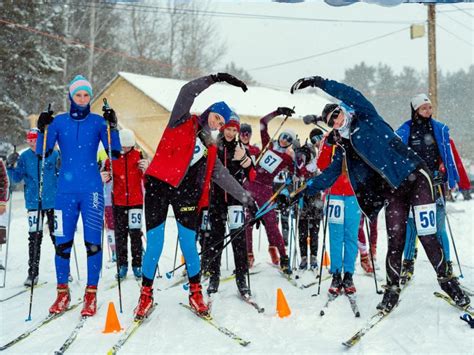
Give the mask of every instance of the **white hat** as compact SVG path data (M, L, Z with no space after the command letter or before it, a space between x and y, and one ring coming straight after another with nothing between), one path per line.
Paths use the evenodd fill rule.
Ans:
M412 107L415 111L421 106L424 104L428 103L431 104L431 101L426 94L421 94L414 96L411 101L411 105Z
M135 146L135 136L132 130L127 129L123 129L119 131L119 136L121 145L125 147L131 147Z

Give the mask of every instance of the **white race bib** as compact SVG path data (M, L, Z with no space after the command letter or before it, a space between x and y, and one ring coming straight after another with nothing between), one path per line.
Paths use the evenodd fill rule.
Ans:
M237 205L231 205L233 206L228 206L228 221L229 229L231 230L236 229L240 227L244 224L244 219L245 219L243 206Z
M430 235L436 233L437 229L436 224L436 203L431 203L433 204L428 204L416 206L413 207L415 215L416 228L418 236Z
M263 155L263 156L260 160L259 165L264 169L271 174L275 171L275 169L279 166L283 159L273 152L269 150Z
M136 209L130 209L128 212L128 221L129 229L141 229L142 225L142 209L138 208L134 208Z
M344 224L344 201L342 200L335 200L331 199L328 208L328 219L329 223L338 224Z
M202 231L207 231L211 230L209 218L209 215L208 210L203 210L202 215L201 227L200 227Z
M39 216L39 226L37 225L38 223L38 211L28 211L28 219L29 233L33 232L42 231L43 229L42 216L40 212Z
M56 210L55 208L54 213L54 236L56 237L60 237L64 236L63 229L63 223L62 210Z
M190 166L192 166L203 157L207 150L207 149L200 139L198 138L196 138L196 144L194 149L193 156L191 161Z

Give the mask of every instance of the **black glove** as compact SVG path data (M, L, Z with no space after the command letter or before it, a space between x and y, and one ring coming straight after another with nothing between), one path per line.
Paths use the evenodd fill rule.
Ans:
M312 76L314 77L309 77L300 79L293 84L290 90L290 93L293 94L296 90L300 90L307 87L320 87L322 84L324 80L322 77L318 76Z
M19 155L16 151L8 156L6 160L6 164L7 168L13 168L17 162L19 158Z
M252 198L247 205L249 215L251 219L254 219L256 215L259 208L258 207L256 203ZM257 230L260 226L260 219L259 219L254 223Z
M245 83L235 77L234 76L227 73L218 73L216 74L211 76L215 82L226 82L231 85L239 87L240 87L245 93L248 89Z
M279 115L284 115L290 117L296 112L292 109L287 107L278 107L276 111Z
M103 109L103 116L106 121L108 121L111 129L117 129L117 117L115 111L112 109L104 106Z
M37 122L37 126L40 131L40 132L44 133L45 127L50 124L51 124L54 119L54 117L52 116L54 112L50 110L44 112L42 112L39 117Z

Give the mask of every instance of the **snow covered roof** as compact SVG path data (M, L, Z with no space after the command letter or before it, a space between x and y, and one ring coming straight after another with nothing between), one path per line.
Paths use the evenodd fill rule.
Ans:
M201 95L196 98L191 110L193 112L201 113L208 107L215 102L224 101L240 115L253 116L262 116L274 110L280 106L295 107L296 115L301 117L308 114L320 114L324 106L329 101L316 94L303 93L299 93L292 95L288 92L262 87L250 86L248 91L244 93L241 89L225 84L214 84ZM153 77L124 72L120 72L117 74L170 112L181 88L187 81L183 80Z

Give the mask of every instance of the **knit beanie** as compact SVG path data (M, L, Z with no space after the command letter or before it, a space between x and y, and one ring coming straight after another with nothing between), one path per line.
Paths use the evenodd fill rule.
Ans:
M79 91L83 90L87 92L92 99L93 93L92 87L90 83L86 78L81 75L77 75L70 83L69 88L69 93L71 98Z

